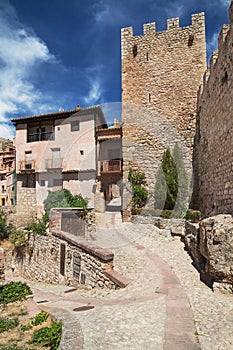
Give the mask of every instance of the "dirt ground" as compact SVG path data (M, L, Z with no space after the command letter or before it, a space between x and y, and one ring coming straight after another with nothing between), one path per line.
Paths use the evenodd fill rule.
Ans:
M33 319L29 319L26 308L23 301L18 301L13 303L5 305L0 305L0 318L6 318L11 319L18 318L20 324L16 327L7 331L0 333L0 350L38 350L49 349L45 347L40 347L30 343L32 336L33 332L37 329L44 327L48 327L51 325L52 321L50 317L42 324L34 327L31 323Z

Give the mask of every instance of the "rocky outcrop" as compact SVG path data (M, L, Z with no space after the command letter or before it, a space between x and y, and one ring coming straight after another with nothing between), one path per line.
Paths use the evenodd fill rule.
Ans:
M233 217L230 215L219 215L205 219L200 222L200 251L201 255L205 257L207 261L205 268L206 272L213 276L214 280L218 282L228 283L233 284Z
M210 217L200 221L199 225L197 224L186 223L185 239L184 239L186 248L192 257L195 264L201 273L201 276L215 287L223 288L233 292L233 217L230 215L225 215L221 214L216 216Z

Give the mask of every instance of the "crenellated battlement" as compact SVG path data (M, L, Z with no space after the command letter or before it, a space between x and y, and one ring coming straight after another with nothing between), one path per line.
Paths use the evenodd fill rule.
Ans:
M152 22L144 24L143 25L143 35L151 34L151 33L155 34L160 33L164 33L171 30L179 28L179 29L195 27L195 28L199 27L199 29L203 29L205 20L204 12L196 14L193 14L191 18L191 25L186 27L180 27L180 21L179 17L175 17L173 18L167 19L167 30L159 32L156 32L156 22ZM125 27L127 28L122 28L121 31L123 37L128 37L132 36L136 37L138 36L134 36L133 27Z

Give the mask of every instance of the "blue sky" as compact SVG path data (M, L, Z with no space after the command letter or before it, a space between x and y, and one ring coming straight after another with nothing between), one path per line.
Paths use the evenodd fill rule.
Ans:
M78 103L83 107L114 102L117 110L113 118L119 115L119 105L121 95L120 28L129 26L133 26L135 35L142 34L143 23L157 22L157 31L166 30L166 18L180 17L180 25L185 26L191 24L191 14L204 11L206 15L207 52L209 57L211 52L217 48L217 40L222 24L228 23L228 9L230 0L125 0L0 0L0 136L12 138L15 130L9 122L10 118L58 111L60 107L66 110L74 109ZM109 104L104 110L112 110ZM107 119L111 118L107 112Z

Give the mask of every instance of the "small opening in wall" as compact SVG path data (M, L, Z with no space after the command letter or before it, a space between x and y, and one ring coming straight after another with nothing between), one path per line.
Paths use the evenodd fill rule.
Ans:
M60 131L60 127L57 127L57 130Z
M146 56L147 61L149 61L149 53L147 51Z
M225 73L223 77L222 78L222 83L223 83L227 82L228 78L228 74L226 70Z
M192 34L190 34L189 37L188 42L188 46L192 46L193 44L194 39L194 35Z
M134 45L133 48L133 57L135 58L137 55L137 45Z
M148 101L151 102L151 94L149 93L148 97Z
M83 155L84 155L84 150L80 150L80 154Z

